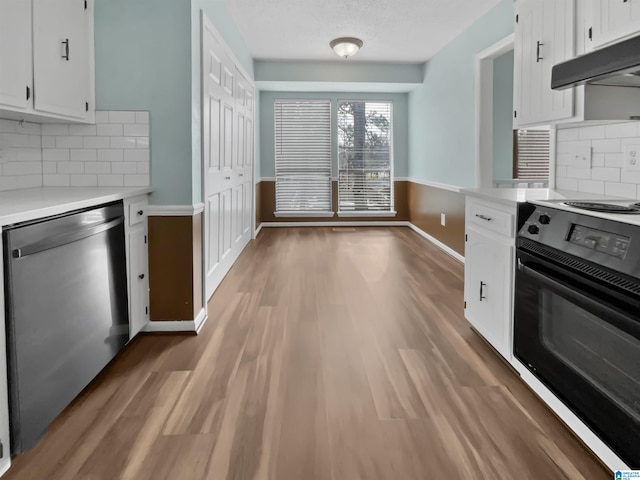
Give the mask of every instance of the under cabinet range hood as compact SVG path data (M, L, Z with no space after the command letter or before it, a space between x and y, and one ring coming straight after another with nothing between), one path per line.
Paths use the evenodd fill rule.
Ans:
M560 90L584 84L617 87L633 87L640 88L640 35L574 58L565 62L554 65L552 70L551 89Z

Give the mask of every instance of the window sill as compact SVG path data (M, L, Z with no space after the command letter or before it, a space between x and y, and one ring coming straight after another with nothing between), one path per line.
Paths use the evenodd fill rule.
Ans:
M296 211L292 212L274 212L274 217L287 218L334 218L334 212L311 211L307 212L303 211Z
M394 211L347 211L343 212L337 212L338 217L395 217L398 213Z

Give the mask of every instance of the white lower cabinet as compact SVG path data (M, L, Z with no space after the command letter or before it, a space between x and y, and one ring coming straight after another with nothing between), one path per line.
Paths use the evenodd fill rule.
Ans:
M124 200L126 227L125 225L129 306L130 330L130 338L134 337L145 327L149 320L148 256L147 210L148 204L147 196L128 199Z
M465 317L471 324L507 361L511 362L512 352L513 273L514 247L513 230L515 215L507 210L508 207L496 206L467 197L466 216L464 294L465 302Z

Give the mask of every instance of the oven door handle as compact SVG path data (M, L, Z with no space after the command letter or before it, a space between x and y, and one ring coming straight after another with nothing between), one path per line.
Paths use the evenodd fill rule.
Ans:
M550 286L557 291L567 297L578 300L580 303L589 305L589 309L601 313L600 317L605 321L619 329L628 333L640 340L640 319L635 318L630 314L619 310L605 300L597 301L578 290L571 288L556 280L525 265L518 258L518 270L524 274Z

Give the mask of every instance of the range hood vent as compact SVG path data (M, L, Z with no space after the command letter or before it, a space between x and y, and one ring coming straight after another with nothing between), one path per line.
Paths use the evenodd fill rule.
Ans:
M584 84L640 88L640 36L638 36L580 56L554 66L552 71L551 89L560 90Z

